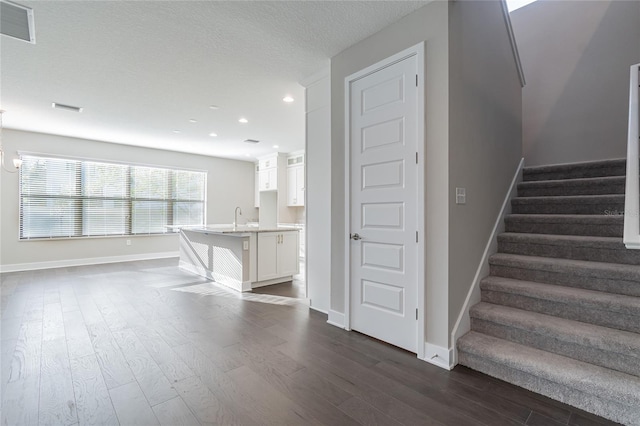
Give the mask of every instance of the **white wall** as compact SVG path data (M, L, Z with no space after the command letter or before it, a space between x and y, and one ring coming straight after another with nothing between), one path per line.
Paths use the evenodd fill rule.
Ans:
M526 165L539 165L626 157L629 67L640 62L640 1L601 0L596 1L539 1L512 12L512 20L527 81L523 94L523 139Z
M449 183L449 330L453 329L467 296L502 205L522 156L522 90L499 1L456 1L449 4ZM466 205L455 205L455 187L466 187Z
M254 202L254 163L100 142L95 141L3 129L3 143L9 162L16 151L20 151L136 163L164 167L181 167L208 171L207 206L207 223L233 223L235 206L240 206L246 218L258 216L252 202ZM0 263L2 270L18 269L26 267L49 266L56 264L78 264L89 259L94 259L127 256L146 258L178 251L178 235L112 237L43 241L18 241L19 212L18 201L18 175L2 172L0 215L1 220ZM132 240L132 246L126 246L125 239Z
M448 242L448 114L448 3L438 1L429 4L332 58L331 69L331 289L330 311L344 314L345 270L345 222L344 161L345 151L344 86L345 77L425 40L426 46L425 70L426 86L426 200L427 206L426 229L426 311L426 339L436 345L447 346L448 340Z
M306 90L306 232L306 262L307 296L310 300L311 307L322 312L328 312L329 308L330 285L331 279L331 233L331 176L328 172L331 168L331 107L330 103L331 93L329 70L327 69L305 82Z

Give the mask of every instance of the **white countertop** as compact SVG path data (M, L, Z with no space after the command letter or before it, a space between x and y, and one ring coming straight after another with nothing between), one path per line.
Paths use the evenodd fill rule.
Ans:
M240 236L252 233L269 232L293 232L298 230L294 228L280 227L265 227L255 226L239 225L235 227L232 225L208 225L203 227L185 227L183 230L194 232L209 234L209 233L222 234L229 234L232 236Z

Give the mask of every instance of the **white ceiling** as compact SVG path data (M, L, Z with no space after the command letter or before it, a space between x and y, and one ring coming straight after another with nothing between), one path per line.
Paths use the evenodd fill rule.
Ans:
M329 66L329 58L428 3L423 1L52 1L17 1L34 9L36 45L0 36L1 76L0 108L6 110L3 119L5 128L9 128L245 160L274 151L289 152L304 148L304 90L297 82ZM52 102L84 107L82 114L52 109ZM287 94L296 100L288 105L281 100ZM245 138L261 140L255 145L244 143ZM244 116L250 121L244 125L237 121Z

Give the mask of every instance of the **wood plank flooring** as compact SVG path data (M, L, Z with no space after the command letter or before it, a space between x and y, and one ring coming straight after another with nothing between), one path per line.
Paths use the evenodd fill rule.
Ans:
M299 282L264 288L255 293L239 294L177 269L177 259L171 259L1 274L1 335L2 425L90 425L94 424L121 425L461 425L607 425L607 421L460 366L448 372L417 359L414 355L354 332L347 332L326 324L326 315L311 311L304 301L286 296L300 296L304 287Z

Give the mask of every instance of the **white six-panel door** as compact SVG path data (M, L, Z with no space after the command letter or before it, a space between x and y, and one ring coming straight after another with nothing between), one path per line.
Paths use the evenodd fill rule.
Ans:
M418 229L417 206L418 173L417 160L418 118L418 90L417 86L418 59L413 55L348 83L350 182L350 325L352 329L417 353L417 285L418 255L417 234Z

